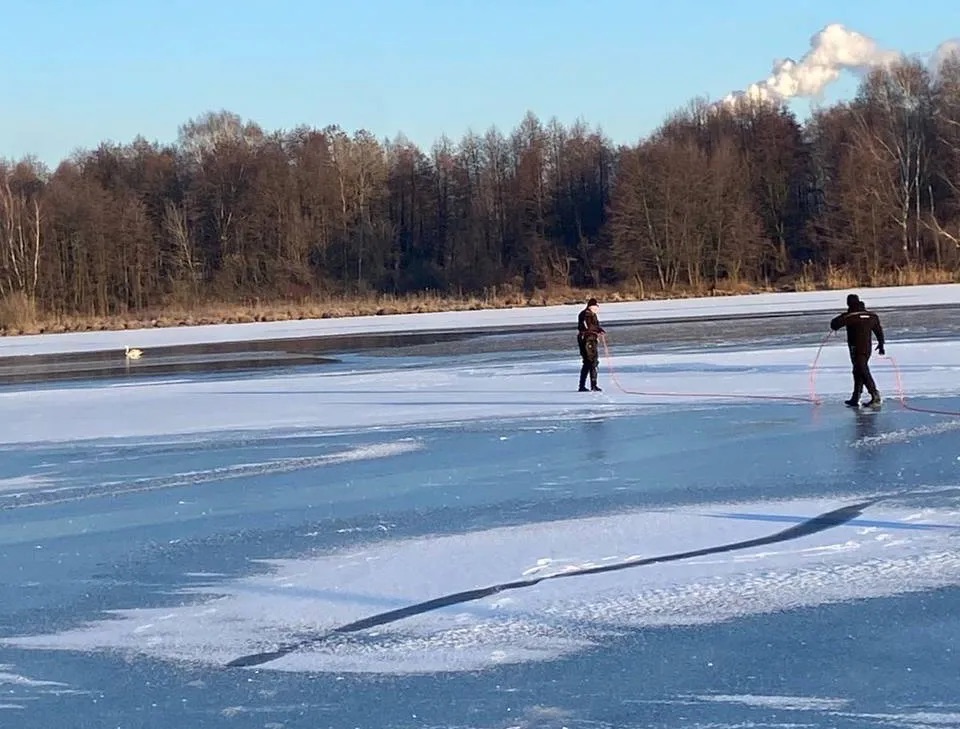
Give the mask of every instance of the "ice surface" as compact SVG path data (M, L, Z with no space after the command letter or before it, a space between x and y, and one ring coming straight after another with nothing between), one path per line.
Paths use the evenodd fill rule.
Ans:
M366 371L337 370L221 381L173 379L86 388L56 387L0 392L0 443L79 440L87 438L138 437L258 428L350 428L393 427L526 417L555 418L594 412L610 415L629 413L663 402L735 401L757 396L800 398L849 396L850 366L842 335L830 339L813 368L818 346L677 354L634 354L618 351L615 321L641 318L707 316L729 313L750 314L782 310L836 310L845 293L834 291L612 304L603 308L611 352L600 361L604 394L583 396L572 386L580 366L576 353L555 360L504 364L434 365L415 369ZM577 307L557 307L412 315L145 331L137 343L142 345L356 332L366 333L398 327L405 331L441 328L482 328L493 322L506 326L574 321ZM894 340L887 349L895 360L876 357L872 365L878 385L889 401L904 393L912 397L954 393L960 370L960 341L903 342ZM0 355L99 349L130 340L134 331L0 338ZM905 287L861 291L871 306L960 302L959 284L928 287Z
M461 423L470 421L579 416L593 412L609 415L634 413L664 403L738 402L743 396L810 397L811 366L818 347L781 348L736 352L618 355L614 346L611 357L601 361L602 394L575 392L580 362L575 358L480 365L439 366L383 371L310 372L290 375L263 375L236 380L196 380L188 382L143 382L122 387L64 387L0 392L0 409L6 414L0 425L0 443L83 440L91 438L142 437L230 430L281 428L351 429ZM955 393L960 373L960 341L907 342L892 348L905 392L911 397ZM852 381L846 345L834 339L822 352L815 374L815 394L823 398L848 397ZM899 391L896 374L889 360L878 359L871 365L880 388L893 406Z
M477 670L497 664L558 658L626 627L706 624L740 617L859 598L883 596L953 584L960 580L959 511L930 509L919 522L912 511L879 507L845 525L777 545L597 575L570 577L423 614L351 635L342 635L316 647L286 656L268 666L277 670L397 673ZM21 647L92 651L110 649L178 661L222 663L300 635L324 632L358 619L447 594L521 578L533 568L552 573L618 560L672 553L763 536L779 530L767 520L769 514L812 516L843 504L798 500L657 511L641 511L378 543L303 559L267 560L271 573L183 590L183 607L113 611L108 619L59 634L21 637L6 642ZM862 523L893 522L887 527L864 529ZM722 518L732 510L738 518Z
M302 471L337 464L387 458L420 450L423 444L410 437L397 440L368 444L324 455L283 458L260 462L241 463L199 470L180 470L172 466L168 473L159 476L143 477L121 481L102 479L96 485L84 484L73 485L50 479L22 477L0 481L0 507L8 508L62 503L106 494L113 496L144 493L181 486L197 486L208 483Z
M870 362L888 404L878 416L849 413L838 402L850 394L850 364L841 335L824 346L812 385L826 406L807 404L817 346L772 339L725 348L645 353L620 345L615 321L801 309L836 312L846 292L604 305L612 356L601 358L602 393L576 393L577 355L433 360L420 353L413 367L346 361L311 371L104 381L7 388L0 393L0 513L5 566L0 709L42 720L68 714L44 692L111 691L109 709L125 722L147 701L169 702L151 728L221 719L219 726L280 726L289 711L316 725L319 710L302 697L321 695L356 726L369 700L407 709L425 695L441 709L431 725L475 725L479 719L455 707L478 706L490 714L486 726L616 725L630 696L698 705L701 713L664 714L662 726L951 726L960 708L943 702L951 657L924 648L955 641L956 588L960 583L957 431L960 420L898 410L898 376L910 401L957 396L960 341L894 338L885 357ZM1 339L0 355L237 339L569 322L579 307ZM564 577L324 640L264 666L270 674L222 670L231 659L454 592L763 537L860 498L894 492L925 496L881 501L852 522L792 541L587 576ZM959 302L958 286L860 291L872 307ZM912 694L889 700L876 685L919 655L932 666ZM197 676L218 689L191 695L193 715L170 712ZM799 401L724 410L752 395L797 397ZM725 653L725 674L697 672L710 650ZM797 631L795 656L775 645L788 624ZM818 643L849 633L858 636L835 655ZM631 654L634 642L670 653L672 661ZM659 714L639 712L635 726L657 724ZM183 509L183 485L203 504ZM882 654L874 653L876 631L884 631ZM411 712L383 717L399 727ZM524 694L505 710L508 690Z

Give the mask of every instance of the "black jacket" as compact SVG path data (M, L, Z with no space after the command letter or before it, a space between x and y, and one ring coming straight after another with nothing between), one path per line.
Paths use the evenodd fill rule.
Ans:
M587 338L595 338L600 334L606 333L600 324L598 316L587 307L580 312L578 318L578 337L582 339Z
M834 332L842 327L846 327L848 345L856 354L870 356L872 348L872 335L876 335L878 346L882 349L885 343L884 333L878 316L874 313L867 310L849 310L834 318L829 325Z

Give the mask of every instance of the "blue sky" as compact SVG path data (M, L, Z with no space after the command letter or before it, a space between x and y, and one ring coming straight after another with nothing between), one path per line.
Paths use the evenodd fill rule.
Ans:
M137 134L162 142L175 141L178 125L209 110L229 109L269 130L336 123L349 131L364 127L382 139L401 133L427 149L443 132L455 140L470 128L480 132L494 124L509 132L529 109L545 120L555 116L566 124L580 117L602 128L616 142L631 143L652 131L672 111L699 95L716 99L767 76L775 58L803 56L812 35L829 23L838 22L876 39L882 46L908 52L928 52L959 30L956 0L924 0L923 6L889 0L808 0L764 3L753 0L580 1L564 0L368 0L364 2L222 0L0 0L0 22L5 30L0 50L0 159L33 154L51 166L79 148L93 148L102 141L130 142ZM827 102L853 93L857 80L845 77L828 91ZM808 106L796 105L802 117Z

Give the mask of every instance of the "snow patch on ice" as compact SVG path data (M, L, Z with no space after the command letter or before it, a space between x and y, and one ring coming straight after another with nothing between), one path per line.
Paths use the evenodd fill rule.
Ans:
M502 663L551 660L593 645L610 635L631 628L712 623L748 615L960 584L960 514L952 510L924 510L923 515L941 524L957 522L957 531L903 528L919 522L917 509L873 508L865 519L897 523L865 534L856 521L781 544L594 575L557 578L476 601L454 605L355 633L339 634L265 666L276 670L390 673L478 670ZM297 559L265 560L272 572L213 584L184 586L180 591L183 606L115 610L106 619L58 634L16 637L1 642L23 648L90 651L115 650L169 660L217 664L305 636L316 636L359 619L456 592L532 576L555 574L587 566L680 552L764 536L779 529L764 519L721 518L730 509L816 515L840 504L803 499L792 502L728 505L712 515L704 508L626 513L490 529L462 534L387 540ZM884 540L895 530L900 540Z
M960 419L943 421L932 424L900 429L872 436L865 436L850 443L851 448L865 449L890 444L908 442L923 437L948 433L960 430Z

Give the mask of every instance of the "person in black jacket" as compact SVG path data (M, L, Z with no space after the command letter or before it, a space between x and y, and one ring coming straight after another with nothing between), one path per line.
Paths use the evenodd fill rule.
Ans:
M878 316L866 309L865 305L856 294L848 294L847 299L847 311L832 319L830 325L832 330L837 331L842 327L846 327L848 347L851 359L854 385L853 396L844 403L852 407L859 407L862 390L865 386L872 399L865 405L878 408L881 402L881 397L868 366L868 362L872 352L872 338L875 334L877 341L877 351L881 356L885 354L885 336Z
M587 392L586 379L589 374L591 386L590 390L598 392L602 391L598 384L598 365L599 361L598 344L599 336L605 333L598 319L599 306L596 298L591 298L584 309L578 315L578 345L582 360L579 383L579 392Z

